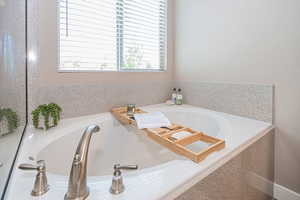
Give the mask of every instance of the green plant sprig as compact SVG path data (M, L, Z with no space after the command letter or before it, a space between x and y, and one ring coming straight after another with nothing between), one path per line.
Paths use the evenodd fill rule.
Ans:
M60 119L60 114L62 111L61 107L54 103L49 103L51 104L46 105L48 104L39 105L36 109L32 111L32 116L33 124L36 129L43 129L47 130L53 127L57 126L58 122ZM41 114L44 118L44 128L40 127L39 126L40 123L39 122L40 116ZM52 118L52 122L53 124L51 127L49 124L50 116Z
M5 118L7 119L8 125L8 132L7 134L13 133L16 128L18 127L19 121L17 113L12 110L13 109L7 108L0 108L0 122Z

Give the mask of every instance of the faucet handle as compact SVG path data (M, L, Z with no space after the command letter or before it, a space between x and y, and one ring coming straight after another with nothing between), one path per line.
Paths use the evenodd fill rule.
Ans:
M22 170L26 170L28 171L32 170L43 171L46 169L46 165L44 160L39 160L38 162L37 160L37 165L30 164L24 163L25 164L20 164L18 168Z
M37 165L29 164L26 163L20 164L18 168L22 170L40 170L44 168L45 168L45 161L43 160L39 160L38 162L37 160Z
M39 171L38 172L35 179L34 188L31 193L32 196L40 196L44 194L48 191L49 191L49 186L47 181L46 170L46 165L44 160L39 160L41 161L37 161L37 165L29 164L20 164L18 168L22 170L30 171L35 170Z
M20 164L18 168L22 170L30 171L33 170L37 170L37 166L32 164L28 164L24 163L25 164Z
M120 176L121 174L121 170L136 170L138 169L138 165L125 165L115 164L114 167L114 176Z
M138 165L123 165L118 164L114 165L114 171L113 175L112 184L110 188L110 193L115 195L118 194L122 193L125 189L125 187L123 183L123 179L121 175L121 170L136 170L138 169Z
M117 170L137 170L138 169L138 165L124 165L116 164L115 166L114 164L114 169Z

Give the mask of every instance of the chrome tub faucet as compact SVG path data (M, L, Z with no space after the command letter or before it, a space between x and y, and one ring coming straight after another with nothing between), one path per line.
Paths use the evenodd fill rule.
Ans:
M29 164L20 164L18 168L22 170L30 171L31 170L37 170L38 173L37 173L34 184L34 187L31 193L31 195L36 197L39 196L40 196L48 192L49 191L49 187L46 174L46 165L44 160L39 160L38 162L37 160L37 165Z
M114 164L114 171L113 175L112 184L110 188L110 193L114 195L115 195L121 194L125 189L125 185L124 187L123 180L121 170L136 170L138 169L138 165L127 165L121 166L120 164L116 164L115 166Z
M89 189L87 185L87 163L89 147L92 134L100 131L100 127L97 125L89 125L85 130L81 138L74 156L70 174L69 178L68 189L64 199L67 200L82 200L86 199L89 195Z

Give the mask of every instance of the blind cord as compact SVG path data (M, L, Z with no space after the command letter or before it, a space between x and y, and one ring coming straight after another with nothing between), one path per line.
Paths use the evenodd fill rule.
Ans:
M69 35L69 26L68 28L69 24L68 23L69 19L67 18L69 18L68 13L69 15L68 11L69 7L68 6L68 0L66 0L66 37L70 36Z

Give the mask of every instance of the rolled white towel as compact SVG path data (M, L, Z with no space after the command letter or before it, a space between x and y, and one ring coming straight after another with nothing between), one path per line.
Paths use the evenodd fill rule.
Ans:
M149 112L151 113L135 114L134 117L135 119L138 127L139 129L150 128L155 128L166 127L171 126L171 124L167 117L161 112Z

